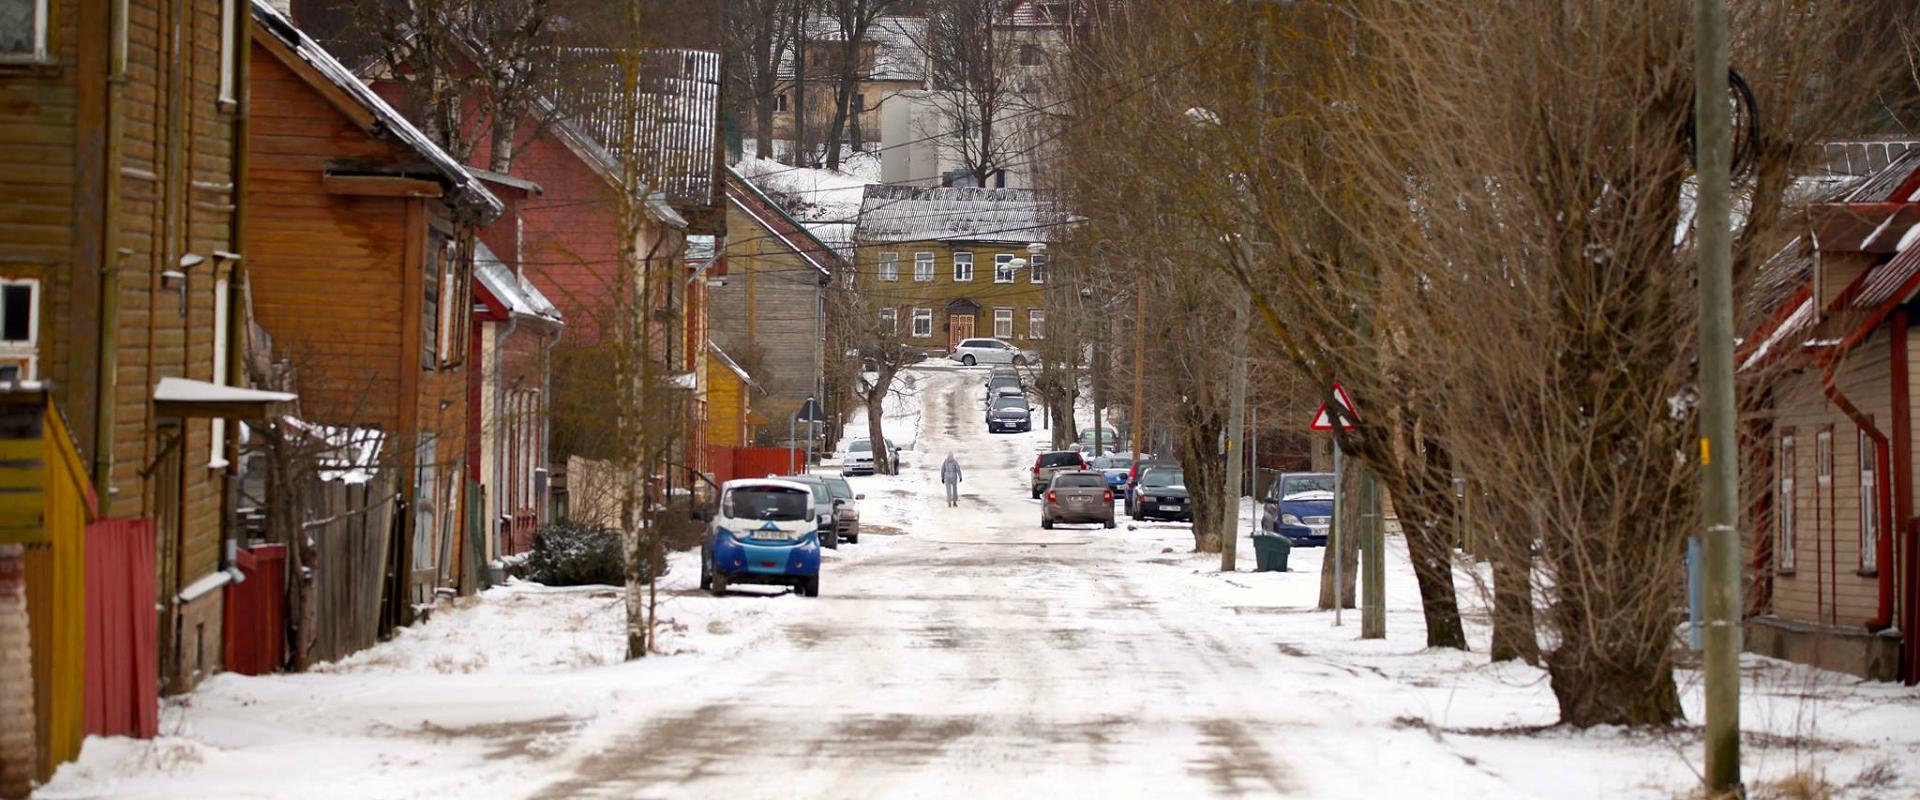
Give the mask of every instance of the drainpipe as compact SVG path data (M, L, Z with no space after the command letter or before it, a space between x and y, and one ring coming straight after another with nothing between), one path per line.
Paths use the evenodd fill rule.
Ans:
M503 544L509 524L502 520L510 513L506 499L507 491L505 455L506 451L503 421L510 415L506 403L506 384L504 366L507 343L517 327L519 317L509 311L507 324L502 329L495 323L498 332L495 337L493 373L495 377L494 396L494 419L488 421L493 427L494 491L489 494L498 513L491 514L496 529L494 549L497 555L505 555Z
M560 340L563 329L553 325L541 346L541 427L536 469L544 470L547 477L539 482L539 495L536 499L536 523L542 525L551 521L550 505L552 476L550 443L551 429L551 365L551 352Z
M95 488L103 517L113 516L113 466L115 446L114 432L117 404L117 371L120 261L127 254L120 249L120 211L123 176L122 141L124 134L123 106L127 71L128 0L115 0L111 5L109 63L106 117L105 184L102 215L102 258L97 342L94 475Z
M1892 336L1890 340L1892 416L1892 485L1882 490L1882 501L1891 490L1894 519L1903 524L1913 516L1912 495L1913 490L1911 412L1907 354L1909 317L1905 307L1894 310L1891 319ZM1876 570L1878 581L1878 607L1876 616L1865 624L1868 630L1877 633L1893 625L1895 612L1895 591L1898 573L1894 553L1894 540L1901 530L1888 524L1876 540ZM1914 632L1910 630L1906 633L1910 639Z
M1869 418L1856 407L1837 386L1834 377L1840 362L1839 356L1830 356L1823 359L1822 388L1829 400L1850 420L1874 442L1877 469L1882 476L1888 475L1891 458L1889 437L1874 426ZM1887 628L1891 623L1891 587L1889 581L1893 571L1883 569L1880 573L1881 597L1880 614L1864 623L1867 629L1874 632ZM1891 486L1884 480L1876 481L1879 530L1890 534L1893 528L1894 509L1890 507ZM1901 414L1899 400L1894 401L1895 425L1900 424ZM1896 338L1895 348L1904 350L1904 334ZM1895 366L1896 373L1904 371L1902 367ZM1900 468L1901 475L1905 476L1907 469Z

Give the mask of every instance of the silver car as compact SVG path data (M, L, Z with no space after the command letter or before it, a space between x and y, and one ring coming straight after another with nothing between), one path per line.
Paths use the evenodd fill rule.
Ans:
M839 542L839 528L836 516L836 506L829 486L824 476L809 474L780 476L777 479L805 485L812 491L815 508L815 516L818 523L818 537L822 546L831 549L837 549Z
M1114 495L1103 473L1085 470L1064 472L1054 475L1044 496L1041 524L1044 529L1052 529L1056 523L1080 523L1097 522L1108 528L1115 527L1113 501Z
M972 338L963 340L953 348L949 358L966 366L973 366L979 364L1003 364L1024 365L1034 360L1030 354L998 339L988 338Z
M839 539L851 544L859 543L860 521L860 509L858 501L864 499L864 494L855 493L846 478L839 476L826 475L821 477L828 486L830 495L833 499L833 506L836 534Z

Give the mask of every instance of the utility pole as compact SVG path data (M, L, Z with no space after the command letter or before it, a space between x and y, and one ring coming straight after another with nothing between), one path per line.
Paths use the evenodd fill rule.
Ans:
M1223 538L1221 572L1235 571L1242 476L1241 457L1245 433L1245 409L1247 373L1247 331L1250 301L1247 291L1239 289L1236 297L1231 352L1232 366L1227 454L1227 482L1230 523ZM1242 227L1240 246L1250 272L1252 224L1250 219Z
M1365 515L1361 530L1363 551L1361 581L1362 639L1381 639L1385 637L1384 596L1384 537L1383 506L1379 482L1375 472L1370 468L1363 473L1363 504Z
M1144 395L1144 352L1146 311L1145 270L1136 270L1133 370L1134 374L1134 385L1132 403L1132 449L1133 453L1130 475L1137 475L1141 452L1145 446L1146 438Z
M1699 259L1700 323L1700 457L1703 469L1703 532L1705 559L1705 782L1709 793L1737 792L1741 785L1739 726L1739 653L1742 647L1739 548L1736 528L1738 501L1733 363L1730 208L1731 136L1727 87L1730 68L1726 0L1695 0L1695 100L1697 171L1696 247Z

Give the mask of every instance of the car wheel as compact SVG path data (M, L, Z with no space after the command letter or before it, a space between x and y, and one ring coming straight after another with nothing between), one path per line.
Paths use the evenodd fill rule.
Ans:
M716 571L712 574L709 589L712 595L718 597L726 595L728 582L725 574L721 572Z
M818 597L820 592L819 579L818 575L802 579L797 589L802 596L811 598Z
M1031 493L1031 499L1039 499L1040 495L1040 491L1037 489L1032 489L1030 495Z
M1053 521L1049 518L1043 516L1041 523L1041 527L1044 529L1052 529L1054 525Z
M852 534L847 537L846 541L851 544L859 544L859 538L858 534Z
M1104 521L1104 527L1107 529L1112 529L1116 526L1115 520L1109 518Z
M821 535L821 542L824 547L837 550L839 543L839 538L835 532L829 531Z
M1016 355L1012 358L1011 363L1016 366L1025 366L1027 362L1026 358L1022 355Z
M703 590L710 590L712 585L712 573L710 559L703 557L701 568L699 588Z
M962 356L961 362L963 365L971 367L976 365L976 360L974 356L970 354Z

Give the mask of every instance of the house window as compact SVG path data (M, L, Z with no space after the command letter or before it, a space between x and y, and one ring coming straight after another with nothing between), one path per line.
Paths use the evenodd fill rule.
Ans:
M842 272L842 280L844 288L849 289L854 289L856 284L856 271L851 265Z
M1029 326L1027 339L1038 340L1045 338L1046 311L1037 309L1029 310L1028 317Z
M778 112L785 112L789 111L789 96L785 93L780 93L773 96L773 111Z
M1796 451L1794 434L1790 430L1782 433L1780 439L1778 471L1777 525L1775 547L1776 573L1792 573L1795 568L1797 497L1795 489L1795 463Z
M898 280L898 253L888 252L879 254L879 276L881 281L894 282Z
M437 253L441 260L439 297L443 300L437 305L440 316L438 323L439 341L436 348L440 358L439 367L458 363L462 354L461 319L461 300L469 295L459 281L461 276L460 263L460 248L450 240Z
M993 313L994 323L994 337L1002 339L1010 339L1013 335L1013 308L996 308Z
M995 256L995 283L1010 283L1014 281L1014 269L1012 263L1015 258L1013 254L1002 253Z
M238 45L236 39L236 0L221 0L221 26L219 88L218 99L221 104L228 105L235 103L235 60L237 56Z
M1873 572L1877 570L1878 509L1876 486L1877 450L1873 441L1864 430L1858 433L1859 472L1860 572Z
M1043 60L1041 48L1037 45L1031 44L1024 44L1019 47L1019 63L1023 66L1039 66Z
M37 379L38 298L40 283L37 279L0 279L0 381L24 381Z
M48 0L0 0L0 62L37 62L47 60L48 16Z
M930 338L932 334L932 310L928 308L914 308L912 314L912 336L916 338Z
M867 109L864 93L856 93L854 97L854 111L859 112L865 112Z
M1048 270L1048 257L1043 254L1033 254L1030 259L1030 282L1036 284L1046 283Z
M933 274L934 256L933 252L918 252L915 254L914 277L915 282L933 282Z
M974 265L974 255L970 252L955 252L953 256L953 281L958 282L969 282L973 281Z
M424 294L422 306L422 350L421 367L427 370L435 369L439 363L441 336L441 306L443 262L440 254L445 250L445 239L437 232L432 235L432 245L424 266L422 284Z
M897 318L897 310L893 308L882 308L879 313L882 330L889 335L897 335L898 331Z

